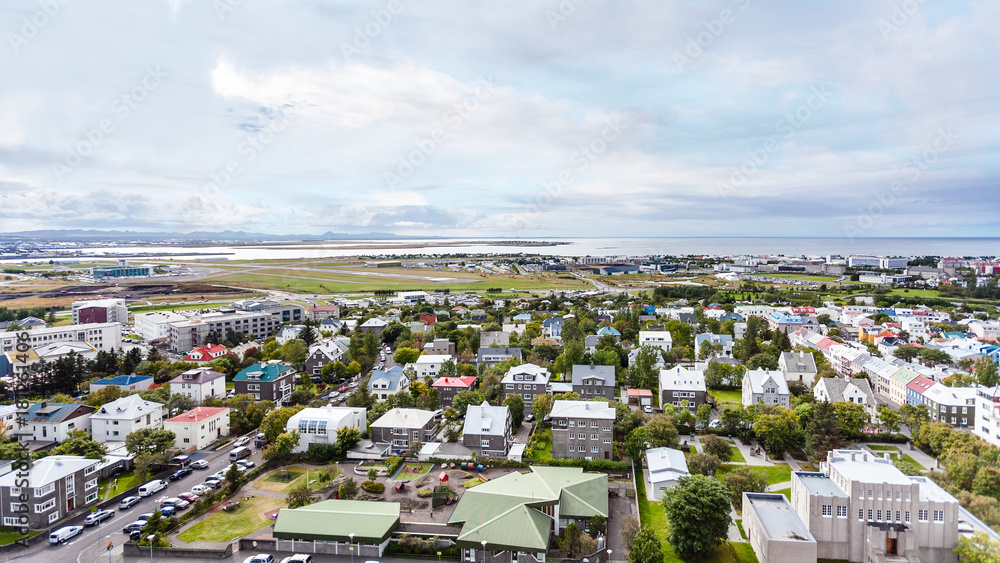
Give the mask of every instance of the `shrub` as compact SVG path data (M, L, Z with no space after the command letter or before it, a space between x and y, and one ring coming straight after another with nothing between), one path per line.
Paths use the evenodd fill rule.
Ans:
M361 488L367 492L373 493L380 494L384 492L385 485L383 483L379 483L370 481L366 481L361 484Z

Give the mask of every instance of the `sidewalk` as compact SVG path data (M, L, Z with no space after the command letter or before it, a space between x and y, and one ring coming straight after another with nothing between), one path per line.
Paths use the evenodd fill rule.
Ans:
M882 443L871 443L870 445L881 446L895 447L902 453L908 455L925 468L929 470L942 469L936 459L927 454L915 447L911 448L911 443L902 444ZM880 456L886 451L871 450L868 444L860 444L863 449L876 455Z
M765 459L765 454L762 449L761 455L752 455L750 446L744 444L737 439L733 445L738 448L746 461L746 465L755 466L774 466L774 462Z

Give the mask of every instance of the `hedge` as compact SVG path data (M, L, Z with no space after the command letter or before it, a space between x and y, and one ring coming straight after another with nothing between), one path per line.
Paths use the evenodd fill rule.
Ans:
M900 433L880 433L876 434L872 433L863 433L858 441L880 443L878 442L904 444L910 441L908 437Z
M382 483L366 481L361 484L361 488L368 492L382 494L386 486Z
M399 468L405 463L406 459L402 456L394 456L389 458L387 467L388 477L394 475Z
M334 461L343 461L344 459L339 446L335 444L315 443L311 443L304 457L309 461L318 464L325 464Z

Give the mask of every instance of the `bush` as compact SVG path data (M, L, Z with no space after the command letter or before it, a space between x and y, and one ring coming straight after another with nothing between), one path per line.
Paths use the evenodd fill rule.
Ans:
M432 496L433 492L431 489L427 488L423 489L421 489L417 492L417 496L420 498L427 498Z
M872 433L863 433L859 439L859 441L865 442L884 443L893 443L904 444L910 441L908 437L900 433L880 433L876 434Z
M397 470L405 463L405 458L401 456L394 456L389 458L389 463L387 467L387 472L388 476L394 475Z
M361 488L367 492L371 493L380 494L384 492L385 485L383 483L379 483L370 481L366 481L361 484Z

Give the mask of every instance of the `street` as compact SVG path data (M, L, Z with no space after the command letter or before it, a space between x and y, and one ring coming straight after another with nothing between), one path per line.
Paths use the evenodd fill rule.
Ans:
M120 510L117 506L111 507L115 512L115 517L96 526L86 527L82 533L64 544L51 546L46 539L28 548L10 555L7 561L16 561L48 563L53 559L61 561L76 561L76 563L114 563L123 561L122 545L129 538L121 529L136 520L139 514L153 511L158 507L160 500L180 494L203 482L208 475L229 467L228 453L233 449L231 443L214 452L196 452L190 455L192 460L204 459L209 462L209 468L204 470L196 470L191 474L176 481L167 481L167 488L152 496L144 498L130 509ZM260 451L254 451L253 455L249 458L259 465L262 461ZM73 524L81 524L83 517L81 515ZM111 551L107 551L109 541L114 545ZM246 436L257 435L255 430Z

